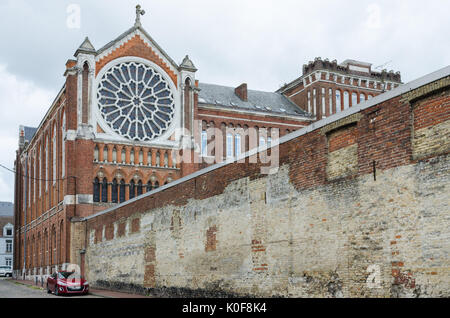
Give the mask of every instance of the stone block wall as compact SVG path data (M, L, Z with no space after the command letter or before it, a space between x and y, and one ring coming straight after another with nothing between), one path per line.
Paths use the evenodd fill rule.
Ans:
M86 274L91 284L165 295L189 296L202 294L211 296L238 295L302 297L450 297L450 225L448 199L450 191L448 125L450 111L448 77L411 92L395 97L280 144L280 168L269 175L260 174L261 163L234 163L212 169L195 177L155 191L106 213L84 219L87 225ZM418 135L423 128L433 132Z

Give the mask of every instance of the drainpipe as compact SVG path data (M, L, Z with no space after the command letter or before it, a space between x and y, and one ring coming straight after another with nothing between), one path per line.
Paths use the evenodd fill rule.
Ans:
M23 273L22 275L24 280L25 280L26 260L26 245L27 223L27 215L26 211L27 207L27 183L25 180L25 185L24 190L25 188L24 195L25 200L24 205L24 252L23 269ZM25 177L27 173L28 162L25 167Z

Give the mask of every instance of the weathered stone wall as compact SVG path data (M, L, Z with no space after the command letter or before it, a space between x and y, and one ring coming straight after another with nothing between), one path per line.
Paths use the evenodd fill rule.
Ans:
M86 220L89 236L86 257L87 276L91 284L161 293L166 288L180 296L191 296L203 291L213 296L238 295L307 297L450 297L450 225L448 199L450 191L449 140L440 136L449 132L438 128L430 138L440 140L441 148L426 138L417 145L417 125L426 113L429 119L429 127L448 125L449 105L449 88L433 84L434 90L413 98L399 96L336 122L280 145L280 169L271 175L260 174L261 164L234 163L210 171L195 178L154 193L104 214ZM437 102L441 112L425 111L419 104L426 106ZM345 161L349 161L351 170L340 168ZM336 159L336 151L347 150ZM420 148L420 159L415 155Z

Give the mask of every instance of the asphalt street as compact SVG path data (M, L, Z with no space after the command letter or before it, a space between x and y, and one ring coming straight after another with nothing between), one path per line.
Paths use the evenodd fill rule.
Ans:
M36 286L26 285L21 284L9 278L0 278L0 298L62 298L66 299L75 298L102 298L97 296L92 295L74 296L76 295L64 296L56 296L53 294L48 294L47 291Z

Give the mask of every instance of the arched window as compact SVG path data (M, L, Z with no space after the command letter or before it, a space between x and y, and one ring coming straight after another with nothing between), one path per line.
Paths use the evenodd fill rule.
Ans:
M117 179L114 179L112 185L112 201L113 203L117 203L118 201L118 186Z
M352 106L356 106L358 104L358 100L357 93L353 92L352 95Z
M344 91L344 110L349 108L350 98L349 93L346 91Z
M153 191L151 190L153 189L151 181L148 181L146 189L147 192Z
M241 144L241 136L240 134L236 134L235 137L235 152L236 156L242 155L241 154L242 147Z
M259 147L264 147L266 145L266 141L264 137L265 136L260 136L259 141Z
M48 134L46 140L45 158L45 187L46 191L48 190L49 174L48 165L49 167L49 158L48 154L49 148L49 139Z
M122 179L120 182L120 186L119 197L120 203L124 202L125 200L125 181Z
M93 186L93 201L96 202L100 202L100 188L99 179L97 178L95 178Z
M158 166L159 168L160 164L160 153L161 152L157 151L156 156L156 166Z
M308 112L311 113L311 93L309 90L307 93L307 98Z
M87 62L83 65L82 80L82 93L83 91L82 98L82 123L88 123L88 94L89 88L88 90L89 80L89 66Z
M333 95L331 87L329 90L329 115L332 115L333 113Z
M313 115L316 115L316 105L317 101L316 96L316 89L313 89L313 109L312 111Z
M168 167L169 162L168 161L168 156L167 151L164 155L164 167Z
M172 152L172 167L175 168L176 168L177 160L177 153L174 149Z
M364 93L360 93L360 103L364 102L366 100L365 95Z
M61 162L61 174L63 178L65 175L65 165L66 167L65 158L65 147L66 129L66 119L65 114L63 114L62 125L62 130L61 139L62 137L61 144L62 159Z
M63 226L64 224L62 220L60 223L59 240L58 244L59 248L59 262L60 264L64 263L63 246L62 241L63 243L64 226Z
M129 188L129 199L131 199L135 197L135 181L133 180L131 180Z
M98 162L99 158L99 149L97 145L96 145L94 149L94 161Z
M143 152L144 151L140 150L139 155L139 164L142 165L143 163Z
M103 160L104 162L108 162L108 149L106 145L105 145L103 149Z
M108 202L108 198L107 197L108 189L107 191L108 187L107 180L108 179L104 178L102 184L102 202Z
M117 152L116 147L114 147L112 153L112 159L115 164L117 161Z
M130 153L130 164L134 164L135 162L135 151L133 148Z
M137 196L139 196L143 194L143 188L142 181L140 180L138 181L137 190Z
M53 136L53 158L53 163L52 161L53 169L53 175L52 173L53 184L57 183L56 182L57 176L57 164L56 160L57 156L57 143L56 124L54 125Z
M126 157L125 150L123 147L121 150L121 162L124 163L125 163Z
M156 181L154 186L154 190L155 189L159 188L159 183L160 182Z
M226 138L226 153L227 157L233 157L233 135L231 133L227 133Z
M207 155L207 133L204 129L201 134L201 153L203 157L206 157Z
M336 112L340 112L341 110L341 94L340 90L337 89L335 92L336 96Z
M323 88L321 89L321 93L322 97L321 95L322 111L322 117L326 117L326 103L325 88Z

